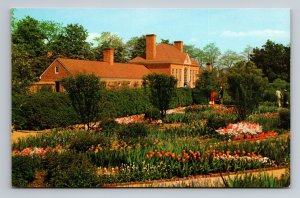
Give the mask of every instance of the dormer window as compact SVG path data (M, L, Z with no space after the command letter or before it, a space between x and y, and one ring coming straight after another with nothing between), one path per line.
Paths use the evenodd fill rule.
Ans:
M55 74L58 74L59 72L59 67L57 65L55 68Z

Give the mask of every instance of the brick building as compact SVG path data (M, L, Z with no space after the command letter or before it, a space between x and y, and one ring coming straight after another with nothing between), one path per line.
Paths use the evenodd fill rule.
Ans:
M35 92L43 87L48 86L54 91L59 92L63 91L63 87L61 85L61 80L65 77L81 73L94 74L100 78L100 81L105 81L107 89L116 89L126 87L132 88L135 87L141 87L143 77L151 73L158 73L172 75L178 80L178 87L194 87L199 71L199 63L196 61L190 58L188 54L183 52L183 41L178 41L174 42L174 45L164 44L156 44L156 35L152 34L150 35L146 35L146 59L139 57L133 59L127 63L118 63L114 62L114 48L106 48L103 53L103 61L93 61L73 59L58 58L52 62L50 66L46 69L40 77L40 81L36 83L31 87L31 91Z

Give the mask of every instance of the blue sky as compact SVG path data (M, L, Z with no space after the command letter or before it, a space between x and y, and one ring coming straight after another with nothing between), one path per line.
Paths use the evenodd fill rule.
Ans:
M89 33L88 41L92 41L94 37L105 31L117 34L125 41L134 36L153 33L157 35L157 41L159 42L161 38L172 41L181 40L186 44L192 44L202 49L206 44L213 42L223 51L230 49L240 53L248 45L255 47L259 47L265 43L268 38L274 41L285 45L290 43L290 9L149 9L71 9L52 9L36 8L32 9L26 8L18 8L15 12L15 18L21 19L28 15L39 20L49 20L61 23L65 26L70 23L80 23Z

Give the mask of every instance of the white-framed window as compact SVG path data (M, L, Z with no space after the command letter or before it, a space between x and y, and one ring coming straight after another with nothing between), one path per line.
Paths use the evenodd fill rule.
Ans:
M55 68L55 74L58 74L59 72L59 67L57 65Z

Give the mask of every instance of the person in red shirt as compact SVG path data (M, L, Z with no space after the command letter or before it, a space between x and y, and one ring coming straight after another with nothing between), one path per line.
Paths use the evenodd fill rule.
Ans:
M211 103L214 104L215 104L216 99L216 95L217 95L215 91L212 91L210 96L211 98Z

